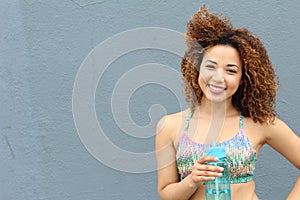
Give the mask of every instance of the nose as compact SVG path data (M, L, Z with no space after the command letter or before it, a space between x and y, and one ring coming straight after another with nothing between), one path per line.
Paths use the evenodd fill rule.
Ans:
M215 73L214 73L212 78L214 82L215 81L217 83L222 82L220 83L224 82L224 76L222 71L220 70L216 70Z

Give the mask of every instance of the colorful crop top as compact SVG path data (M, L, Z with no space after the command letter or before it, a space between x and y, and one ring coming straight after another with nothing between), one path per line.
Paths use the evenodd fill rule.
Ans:
M216 144L216 146L225 146L226 150L226 158L228 165L228 169L230 178L232 184L239 183L244 183L253 180L253 178L256 162L256 151L249 139L245 133L243 127L243 117L244 116L240 115L240 128L238 133L232 138L226 141ZM192 111L187 119L184 133L178 145L176 155L177 167L181 180L191 173L194 162L205 155L205 150L213 145L210 144L204 144L198 143L189 138L187 134L188 126L191 117L193 112Z

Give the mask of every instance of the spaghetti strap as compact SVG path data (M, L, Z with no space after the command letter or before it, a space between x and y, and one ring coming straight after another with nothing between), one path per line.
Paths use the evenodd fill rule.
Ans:
M193 110L191 110L186 120L185 125L185 129L183 130L187 131L188 129L189 123L191 118L193 114Z
M239 124L240 128L240 129L244 129L244 122L243 117L240 113L240 126Z
M193 114L193 110L191 110L186 120L185 125L185 129L183 130L187 131L188 129L189 123L191 118ZM244 129L244 120L242 115L240 115L239 125L240 129Z

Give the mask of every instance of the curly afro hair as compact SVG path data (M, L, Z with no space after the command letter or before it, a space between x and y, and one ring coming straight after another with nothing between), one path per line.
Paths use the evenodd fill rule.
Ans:
M188 48L181 62L181 69L185 85L185 90L186 100L192 108L200 104L203 94L198 82L199 70L205 50L216 45L228 45L236 49L239 53L242 63L242 76L241 83L236 93L233 95L232 102L234 106L243 116L252 118L254 122L265 123L274 123L276 113L275 109L276 97L276 93L279 83L277 76L264 46L258 37L257 37L248 30L244 28L234 28L228 18L223 16L210 13L203 5L187 24L187 31L184 36Z

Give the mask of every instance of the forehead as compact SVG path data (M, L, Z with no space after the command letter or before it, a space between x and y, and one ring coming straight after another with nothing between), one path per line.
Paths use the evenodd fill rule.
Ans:
M236 64L240 66L242 64L240 56L237 50L234 48L228 45L217 45L209 48L205 51L204 58L204 62L208 60L210 60L215 62L218 64Z

